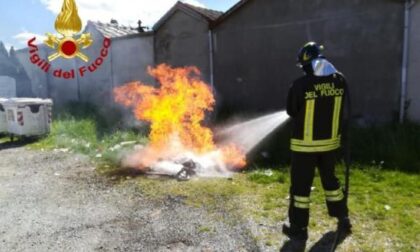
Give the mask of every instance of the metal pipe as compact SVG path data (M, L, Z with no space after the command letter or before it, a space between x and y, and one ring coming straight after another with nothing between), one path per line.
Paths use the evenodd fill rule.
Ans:
M404 27L403 50L402 64L401 75L401 84L400 101L399 122L403 124L405 117L405 111L407 92L407 77L408 63L409 41L410 18L410 10L413 4L413 0L406 0L405 2L404 21Z
M210 77L210 84L213 91L214 89L214 60L213 56L214 52L213 41L213 33L211 29L210 28L208 33L209 39L209 59Z

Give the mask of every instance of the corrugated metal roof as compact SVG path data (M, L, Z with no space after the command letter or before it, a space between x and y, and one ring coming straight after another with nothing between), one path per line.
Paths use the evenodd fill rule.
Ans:
M135 27L126 26L122 25L118 25L117 23L103 23L99 21L95 22L91 21L88 21L93 24L98 31L102 33L105 37L114 38L122 37L130 35L134 35L143 34L146 32L139 32L139 30Z

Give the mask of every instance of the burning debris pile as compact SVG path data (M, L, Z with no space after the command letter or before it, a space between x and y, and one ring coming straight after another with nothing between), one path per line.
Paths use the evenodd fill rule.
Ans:
M194 175L203 176L228 176L233 170L242 168L246 165L245 154L239 147L230 142L218 147L214 142L213 133L210 128L202 126L207 112L211 112L215 103L215 99L209 86L200 79L200 72L196 67L172 68L164 63L154 68L149 67L148 71L158 82L160 86L156 87L138 82L133 82L114 89L114 96L116 102L132 109L136 119L149 122L151 129L149 137L150 142L146 147L135 150L124 158L123 165L129 167L137 168L147 172L173 175L184 180Z

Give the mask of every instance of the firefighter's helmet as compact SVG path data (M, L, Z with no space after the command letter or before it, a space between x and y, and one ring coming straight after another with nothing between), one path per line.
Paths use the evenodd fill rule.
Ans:
M322 52L324 48L322 45L319 45L315 42L312 41L307 43L300 49L297 59L298 66L302 67L311 63L314 59L323 57Z

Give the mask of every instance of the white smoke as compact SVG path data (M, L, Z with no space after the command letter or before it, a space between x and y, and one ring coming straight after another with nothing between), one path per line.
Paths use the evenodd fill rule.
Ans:
M150 147L137 146L132 153L125 156L122 163L126 167L130 167L139 168L149 173L174 176L184 167L183 163L190 161L194 162L196 166L194 170L197 176L202 177L228 177L232 175L230 168L223 162L223 155L221 151L217 150L201 154L195 153L190 150L185 149L177 137L172 137L168 143L164 150L159 150L159 158L150 163L150 155L154 156L153 149L149 148Z
M182 170L186 161L190 161L194 162L196 166L194 171L198 177L230 177L233 173L231 167L228 167L223 160L223 155L221 151L217 150L202 154L195 153L183 147L178 137L174 134L170 139L164 150L159 150L159 159L155 160L151 163L149 159L151 155L155 157L156 153L151 152L151 148L140 146L136 147L133 152L127 155L123 160L123 165L127 167L140 168L150 173L165 175L176 176L178 172ZM271 133L277 128L284 124L289 118L285 111L281 111L249 120L244 121L225 127L217 133L223 137L222 145L235 144L247 153L254 148Z

